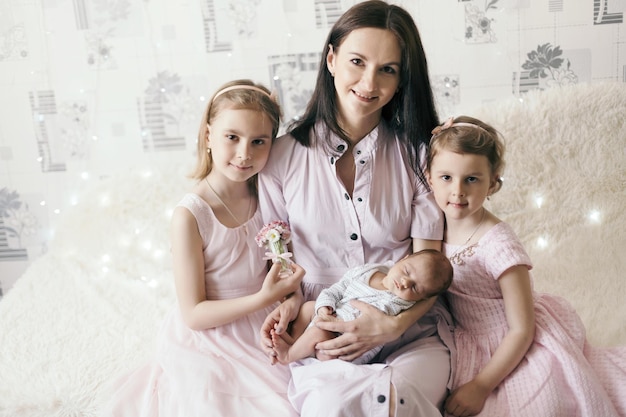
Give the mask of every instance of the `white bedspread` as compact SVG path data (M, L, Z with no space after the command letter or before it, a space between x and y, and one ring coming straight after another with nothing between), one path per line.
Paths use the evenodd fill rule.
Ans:
M122 370L133 368L152 352L156 328L163 315L174 301L168 241L169 215L174 205L191 185L180 168L160 168L147 175L145 171L125 173L101 181L86 193L71 213L67 213L47 254L36 261L0 302L0 417L97 416L104 386ZM626 279L626 258L622 253L626 247L626 83L600 84L596 83L529 93L522 100L514 99L490 104L467 114L489 121L505 135L507 150L504 188L490 199L491 210L512 225L524 242L535 264L535 289L562 295L574 305L588 328L588 337L593 344L608 346L626 343Z

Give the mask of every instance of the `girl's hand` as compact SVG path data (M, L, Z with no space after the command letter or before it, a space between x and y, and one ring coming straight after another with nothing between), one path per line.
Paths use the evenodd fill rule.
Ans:
M528 350L534 338L535 332L534 303L527 265L516 265L505 271L498 280L502 293L508 329L506 334L487 363L474 378L473 380L457 388L446 401L445 410L455 416L470 416L479 413L483 408L487 397L519 364Z
M354 300L350 303L362 313L356 320L346 322L342 321L319 321L315 324L318 328L329 331L341 333L339 337L316 344L316 349L321 350L325 355L349 361L355 359L374 347L394 340L401 335L397 331L395 317L389 316L378 309L364 302Z
M285 300L268 315L260 329L260 347L270 358L270 363L273 364L277 363L276 356L275 350L274 352L271 332L274 331L277 335L285 334L290 322L296 318L299 312L303 299L301 292L297 291L293 296Z
M472 380L453 391L445 402L445 409L448 413L458 417L472 416L478 414L482 409L487 398L490 393L489 389Z
M274 263L267 274L260 291L265 297L272 302L280 301L288 295L295 292L299 289L301 281L305 273L304 269L295 263L291 263L292 273L290 274L280 274L281 268L281 263Z

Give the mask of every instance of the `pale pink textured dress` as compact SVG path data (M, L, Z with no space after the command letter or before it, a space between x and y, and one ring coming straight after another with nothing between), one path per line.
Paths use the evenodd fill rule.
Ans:
M522 362L500 385L487 400L480 416L579 417L606 417L626 415L626 347L603 349L591 347L586 341L585 328L579 317L566 300L553 295L534 293L536 322L536 333L534 341ZM454 280L448 294L451 310L456 322L455 337L457 358L452 385L453 389L471 380L487 363L505 335L507 327L502 296L497 280L509 268L516 265L526 265L531 268L531 262L520 241L508 224L499 223L487 232L477 243L466 248L444 244L444 251L454 265Z
M284 416L298 416L287 399L287 387L290 376L288 367L270 365L268 358L259 347L259 330L265 318L274 309L273 305L231 323L215 328L196 332L186 326L177 307L166 317L158 335L156 356L151 362L120 381L113 399L111 416L149 417ZM178 205L188 209L196 218L203 242L205 261L206 291L208 299L223 299L239 297L258 292L266 275L266 263L262 259L265 250L258 247L254 238L263 225L259 210L246 224L234 229L225 227L216 219L209 205L196 194L187 194Z

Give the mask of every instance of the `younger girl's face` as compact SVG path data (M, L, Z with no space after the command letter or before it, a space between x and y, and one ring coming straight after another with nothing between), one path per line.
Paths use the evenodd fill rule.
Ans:
M272 122L266 113L257 110L224 108L214 118L209 126L207 146L211 149L211 155L213 162L212 171L235 182L244 182L260 171L265 165L268 159L272 142Z
M460 154L444 149L436 154L431 164L428 179L438 205L445 214L446 218L459 220L479 213L485 199L491 192L495 182L492 178L490 165L486 156L473 154Z

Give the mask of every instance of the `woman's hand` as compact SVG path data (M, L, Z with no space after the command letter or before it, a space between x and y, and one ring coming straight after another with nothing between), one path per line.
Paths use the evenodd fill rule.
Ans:
M446 401L445 406L446 412L458 417L472 416L478 414L482 409L487 398L490 393L489 389L472 380L453 391Z
M317 321L316 326L321 329L333 332L341 333L338 337L317 344L315 348L322 351L325 355L349 361L355 359L374 347L397 339L401 334L397 325L396 317L387 315L378 309L364 302L354 300L350 303L362 313L356 319L348 322L338 321Z

